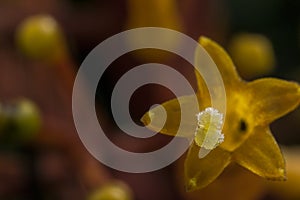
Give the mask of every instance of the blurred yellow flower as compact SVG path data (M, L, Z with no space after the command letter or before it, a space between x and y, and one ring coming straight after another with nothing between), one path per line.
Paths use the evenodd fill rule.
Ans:
M130 0L127 2L128 6L128 16L126 24L126 29L138 28L143 27L155 27L166 28L178 31L183 31L183 25L180 13L178 7L178 2L174 0L149 0L145 1L137 0ZM171 56L165 52L152 49L144 49L133 54L139 59L148 61L152 61L160 62L165 59L167 59ZM157 40L161 40L163 44L166 44L166 46L171 46L175 49L180 43L177 38L167 32L164 34L162 34L157 37ZM139 37L128 37L128 45L138 46L138 44L145 42Z
M181 19L178 11L177 2L174 0L163 0L165 1L157 0L150 0L146 1L134 0L128 0L128 18L127 25L129 28L148 27L160 27L167 28L180 31L182 28Z
M295 109L299 105L300 99L300 87L298 83L272 78L266 78L260 79L250 82L243 81L239 76L230 58L227 54L219 45L207 38L201 37L199 42L211 56L218 68L222 76L226 92L226 98L227 110L222 131L224 134L224 142L219 144L203 158L199 158L199 153L202 146L197 143L196 138L191 145L185 160L184 169L186 190L191 191L202 188L206 186L217 178L231 162L237 163L245 168L262 177L274 180L285 180L285 163L281 152L269 129L269 124L276 119ZM185 119L181 119L181 110L177 99L173 99L162 104L166 111L167 115L167 119L162 129L151 122L151 120L159 121L162 117L156 108L152 109L143 116L141 120L147 127L155 131L159 131L164 134L174 136L176 135L179 123L183 123L184 130L188 135L195 134L194 124L197 123L196 113L190 113L195 118ZM196 95L199 100L199 108L204 109L211 106L210 97L208 90L200 74L196 71L196 76L198 84L198 91ZM184 106L191 109L196 106L191 99L195 99L195 95L180 97L180 101L184 102ZM199 64L199 59L196 55L195 62L195 66Z

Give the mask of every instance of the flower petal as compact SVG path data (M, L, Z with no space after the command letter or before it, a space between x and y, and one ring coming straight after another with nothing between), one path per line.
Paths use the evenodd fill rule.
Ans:
M253 118L257 125L267 124L280 117L286 114L294 109L299 105L300 101L300 85L296 83L273 78L266 78L262 79L259 79L248 84L249 90L246 91L251 95L249 105L251 105L251 109L250 113L254 113Z
M276 142L269 129L270 128L257 127L254 131L256 132L252 135L235 151L233 155L233 159L239 164L247 169L260 176L268 179L277 180L285 180L285 162L282 154Z
M220 148L217 148L211 151L208 155L203 158L199 159L198 155L200 149L194 142L190 148L185 161L184 166L184 171L186 187L186 191L193 191L197 189L200 189L206 186L217 178L222 172L226 166L230 163L231 157L230 153Z
M205 37L200 37L199 42L202 47L207 51L215 63L218 68L219 72L220 72L224 82L225 88L227 88L226 86L232 85L237 83L241 80L231 59L223 48L216 43L209 39ZM197 71L195 71L198 84L198 86L200 90L205 90L202 88L206 88L203 79ZM201 54L196 51L195 58L195 65L201 69Z
M160 106L158 106L152 109L143 116L141 120L148 128L156 132L159 132L167 135L189 137L194 136L195 131L197 127L197 119L196 115L199 111L198 100L196 95L191 95L189 96L183 96L176 99L173 99L164 103Z

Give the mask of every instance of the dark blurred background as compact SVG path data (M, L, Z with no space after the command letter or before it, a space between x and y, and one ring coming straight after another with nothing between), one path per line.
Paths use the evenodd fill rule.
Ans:
M78 137L73 122L71 108L71 85L78 68L90 51L102 41L126 29L143 26L161 26L178 30L197 40L203 34L219 43L232 54L233 59L243 57L246 63L252 62L256 65L256 60L248 60L246 55L234 54L238 52L249 52L247 47L240 46L236 41L250 40L252 45L253 34L258 35L269 45L266 51L271 51L270 62L266 61L268 66L267 70L259 68L245 70L246 66L236 66L245 80L268 76L277 77L289 80L300 81L300 1L290 0L255 0L249 1L227 0L151 0L138 3L134 0L26 0L2 0L0 4L0 103L6 105L21 97L29 98L40 109L42 124L37 136L29 142L15 144L15 140L1 142L0 153L0 199L11 200L16 199L88 199L91 193L112 180L122 180L129 187L134 199L141 200L159 199L163 200L188 199L177 189L175 164L155 172L142 174L130 174L116 171L103 166L87 152ZM130 151L145 152L159 148L170 141L169 137L160 135L144 140L129 137L116 127L110 109L110 97L114 86L120 77L135 66L152 61L158 58L146 58L142 55L158 54L167 58L159 61L171 66L186 76L195 88L195 79L192 67L183 60L167 52L149 50L145 54L141 54L137 51L122 56L112 63L100 81L96 97L99 119L100 123L104 125L108 137L117 144ZM60 26L66 41L67 51L63 59L53 62L42 59L30 58L21 51L16 41L17 27L27 18L36 14L51 15ZM168 89L157 85L148 85L138 89L134 94L129 105L132 118L138 124L140 118L153 104L160 103L175 97ZM298 109L273 123L271 128L279 143L288 146L300 145L300 131L299 126L300 110ZM283 199L264 191L258 199ZM249 36L235 41L240 35ZM147 18L146 14L155 16ZM141 21L135 20L134 15ZM247 48L244 51L238 48Z

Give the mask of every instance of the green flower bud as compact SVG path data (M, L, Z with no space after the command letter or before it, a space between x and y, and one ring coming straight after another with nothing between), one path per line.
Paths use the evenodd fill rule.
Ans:
M0 136L2 135L4 130L7 123L7 118L4 111L3 105L0 103Z
M65 41L62 33L59 26L55 20L51 16L45 15L35 15L37 16L32 16L26 19L21 23L17 29L16 36L16 41L18 46L23 53L32 58L38 59L49 60L55 60L59 58L65 54Z
M29 140L35 137L41 126L41 118L39 110L36 105L32 102L26 99L22 99L16 103L16 108L13 119L13 122L17 129L22 140Z
M130 189L124 182L118 181L113 181L115 182L111 182L103 186L97 190L92 193L88 198L88 200L131 200L133 199L131 190Z
M21 99L8 104L0 104L0 147L7 148L16 147L30 141L35 137L39 130L41 126L41 116L38 107L31 101L27 99Z

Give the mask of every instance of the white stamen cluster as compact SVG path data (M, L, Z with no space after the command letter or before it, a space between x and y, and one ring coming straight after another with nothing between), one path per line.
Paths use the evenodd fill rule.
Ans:
M218 111L217 109L210 107L208 107L203 111L196 114L197 120L197 127L195 131L195 143L200 147L202 147L209 151L204 151L206 152L204 156L200 155L201 151L200 149L199 156L203 157L211 150L215 148L224 141L224 135L222 132L223 122L224 124L223 114Z

